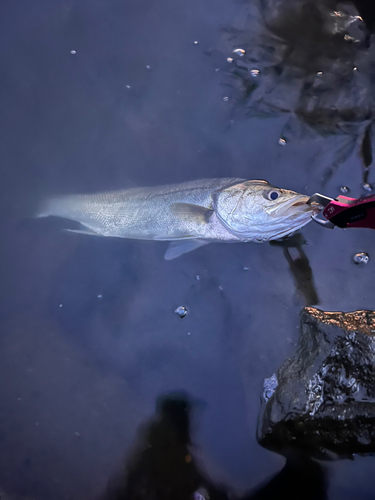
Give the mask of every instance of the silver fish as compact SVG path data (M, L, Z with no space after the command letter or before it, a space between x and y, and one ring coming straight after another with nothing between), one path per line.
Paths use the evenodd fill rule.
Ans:
M169 260L211 242L264 242L281 238L294 232L310 222L313 214L319 211L318 207L306 203L310 197L288 190L276 188L263 180L249 180L234 178L220 178L191 181L178 184L154 187L136 188L98 194L68 195L50 199L43 206L37 217L57 216L79 222L84 228L70 231L94 235L135 239L171 241L164 258Z

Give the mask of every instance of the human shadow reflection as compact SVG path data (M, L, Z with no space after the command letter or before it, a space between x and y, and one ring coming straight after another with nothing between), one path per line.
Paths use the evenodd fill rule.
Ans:
M309 260L303 248L306 243L306 241L300 232L290 237L279 241L270 242L271 245L282 247L284 255L287 261L291 272L293 276L297 292L303 299L305 305L315 305L319 304L319 298L315 287L313 273Z
M246 500L260 500L286 498L292 500L300 499L302 494L306 500L324 500L326 496L326 479L324 469L317 463L305 457L288 458L284 468L267 482L240 497L236 497L228 487L214 483L198 464L194 456L194 448L191 437L191 414L197 404L186 393L176 393L161 397L157 400L155 415L144 425L140 428L138 438L132 454L126 461L120 474L111 479L105 492L101 495L100 500L223 500L235 498Z

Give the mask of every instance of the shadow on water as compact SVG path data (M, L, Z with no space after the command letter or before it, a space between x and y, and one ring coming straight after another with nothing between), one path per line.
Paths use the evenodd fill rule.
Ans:
M334 146L328 141L325 153L334 149L332 160L323 173L322 184L326 184L341 164L347 160L356 148L363 166L363 183L368 184L369 167L372 163L373 122L375 105L373 88L375 79L373 61L375 48L370 42L375 23L375 9L368 1L356 0L343 2L320 0L283 1L277 0L259 0L249 5L250 12L249 20L239 28L227 28L223 50L228 60L227 68L238 104L237 111L252 117L264 118L284 115L288 118L280 134L279 144L283 145L291 141L336 138Z
M201 498L197 495L206 496L214 500L227 498L225 491L214 485L199 467L193 457L190 449L192 444L190 435L191 419L191 412L195 403L186 394L182 393L159 398L156 404L156 415L140 430L138 441L132 456L127 460L122 475L112 480L102 498L108 500L135 499L156 500Z
M101 496L101 500L155 500L180 499L209 500L235 498L228 487L215 485L199 466L194 456L194 448L191 438L191 412L201 403L193 401L186 393L176 393L160 397L156 403L156 415L140 429L137 443L131 456L127 459L122 472L109 482L106 492ZM306 500L326 500L326 475L324 470L319 464L306 457L298 455L288 458L283 469L271 479L239 498L246 500L269 500L279 498L286 498L290 500L299 500L302 494Z
M273 246L279 246L283 248L284 257L287 261L295 283L297 293L302 297L305 305L315 305L319 304L319 298L315 287L313 273L309 260L303 248L306 243L306 241L301 233L297 233L291 237L285 239L281 241L274 241L269 243Z

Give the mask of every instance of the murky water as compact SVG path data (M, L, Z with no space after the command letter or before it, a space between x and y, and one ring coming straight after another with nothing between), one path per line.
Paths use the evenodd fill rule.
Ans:
M247 58L249 48L241 45L238 33L228 42L227 29L250 29L253 4L230 0L184 1L117 0L41 1L0 5L0 162L2 169L0 222L2 235L0 255L1 279L0 321L1 335L0 487L15 498L74 499L98 497L144 437L152 440L154 435L138 429L155 414L155 400L172 391L184 391L192 401L191 440L195 479L183 486L199 495L221 496L220 484L238 494L255 489L283 468L285 459L258 446L255 435L263 384L293 352L297 341L300 309L307 303L329 310L374 309L374 233L370 230L328 230L312 222L290 247L263 244L209 245L169 262L163 259L166 243L103 239L63 233L66 221L27 219L41 198L57 193L90 192L213 177L264 178L275 185L310 194L317 192L334 197L344 190L354 197L364 194L364 162L360 159L363 129L333 135L286 139L284 147L279 144L291 112L268 118L245 116L249 101L239 99L228 68ZM374 498L374 458L359 457L327 464L328 499ZM367 265L354 265L353 256L366 251L370 257ZM321 473L307 463L307 481L319 479ZM305 498L304 486L291 471L289 478ZM259 67L248 67L253 82L263 78ZM179 451L186 460L188 439L184 436ZM182 305L189 312L182 320L175 312ZM355 143L349 154L341 154L344 143ZM176 471L176 478L190 477L183 468ZM366 183L375 183L371 168Z

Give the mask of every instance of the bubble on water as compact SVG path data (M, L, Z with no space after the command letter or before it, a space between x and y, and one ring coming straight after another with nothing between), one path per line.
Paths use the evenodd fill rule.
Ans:
M243 271L249 271L250 270L249 267L244 266L243 269Z
M196 280L200 280L201 278L201 276L200 275L196 275L195 278Z
M239 57L243 57L245 54L245 50L240 48L233 50L233 53L237 54Z
M63 304L61 302L59 305L59 308L62 308L63 306Z
M220 68L215 68L215 72L219 72L220 70Z
M181 317L179 318L183 318L187 315L188 311L186 307L184 306L180 306L175 309L175 313L179 315Z
M199 42L198 41L194 41L194 43L196 46Z
M258 77L260 73L261 72L257 69L254 69L250 70L250 75L254 78Z
M269 378L264 379L263 386L263 397L266 403L269 399L270 399L278 385L278 381L276 375L277 374L274 374Z
M228 56L227 61L228 63L232 63L233 62L233 58L229 57Z
M353 71L357 71L359 69L357 67L353 67Z
M76 49L75 51L74 49L69 52L73 55L77 54L76 53Z
M99 299L103 298L102 297L102 294L98 294L97 297Z
M287 143L286 139L284 137L280 137L278 141L278 144L282 146L285 146Z
M150 70L151 69L150 65L146 65L146 69Z
M130 85L126 85L126 88L129 89L132 87Z
M363 183L362 186L363 189L369 192L371 192L373 190L373 186L369 183Z
M224 98L223 96L223 101L225 101L225 102L229 100L229 97L225 96Z
M319 76L323 74L323 73L324 72L321 71L317 72L317 76L318 74Z
M346 186L341 186L340 189L341 193L345 194L350 192L350 188Z
M369 261L369 254L365 252L359 252L355 254L353 258L354 263L358 265L359 264L367 264Z

